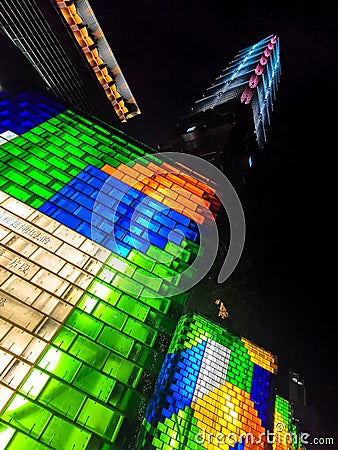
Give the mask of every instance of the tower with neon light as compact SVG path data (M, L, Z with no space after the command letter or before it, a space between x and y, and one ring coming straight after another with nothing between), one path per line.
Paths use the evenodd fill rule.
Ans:
M254 154L263 148L267 140L273 107L281 74L279 37L272 35L240 51L229 65L207 90L202 97L193 104L190 114L182 118L178 124L178 132L176 137L161 149L166 150L171 150L194 154L203 158L214 164L232 178L236 178L236 171L240 177L246 176L254 162Z

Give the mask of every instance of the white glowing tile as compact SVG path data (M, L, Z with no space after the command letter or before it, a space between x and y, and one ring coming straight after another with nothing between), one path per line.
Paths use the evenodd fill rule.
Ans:
M12 327L12 325L6 321L1 318L0 319L0 338L1 340ZM4 310L4 307L0 307L0 316L4 317L2 314Z
M32 339L32 335L14 326L5 337L1 340L0 345L3 348L9 350L13 353L19 356L24 350L28 345Z
M45 320L36 332L37 335L43 339L50 341L55 335L59 329L61 325L57 322L54 320L50 318L46 318Z
M7 302L6 302L5 306L0 308L0 316L15 323L17 325L27 330L28 331L33 332L42 320L43 320L44 316L41 312L33 309L28 305L8 295L6 297Z
M74 308L70 305L66 303L64 303L60 301L56 306L52 312L51 315L54 319L62 323L64 322L73 309Z
M25 219L31 214L32 208L17 200L15 200L11 198L10 198L3 202L2 205L3 207L21 218Z
M88 239L81 245L80 250L93 257L101 262L105 262L111 254L111 253L112 252L107 249L100 246L92 241Z
M6 386L0 384L0 415L11 398L14 394L14 391ZM1 439L0 444L0 446L1 450L7 448L5 447L1 447L3 441Z
M2 244L3 244L19 254L24 257L29 257L38 247L38 245L34 244L18 235L12 232L10 232L6 237L6 238L2 240Z
M31 279L31 282L36 284L43 289L57 296L61 296L65 292L69 285L70 284L59 277L44 269L40 269L38 273Z
M54 273L58 273L63 266L64 266L66 262L64 260L48 251L47 250L42 248L38 248L31 256L30 259L37 263L38 264Z
M61 224L53 233L53 235L59 238L73 246L77 248L87 239L82 235L76 232Z
M31 223L41 228L48 233L52 233L58 228L59 224L60 223L56 221L40 212L35 210L36 209L31 208L31 215L27 217L27 220Z
M75 286L70 286L67 290L62 297L62 299L66 301L72 305L76 305L84 293L85 292L81 289Z
M1 203L10 197L9 195L4 192L0 190L0 203Z
M9 234L9 230L7 230L2 227L0 227L0 240L1 240L6 236Z
M13 139L17 137L18 137L18 135L10 130L7 130L7 131L0 133L0 137L1 137L6 140L8 141Z
M28 304L30 304L40 295L41 291L39 288L13 274L1 285L1 289L9 294L22 301Z
M88 255L76 249L68 244L64 243L63 243L61 247L57 250L56 254L71 263L81 268L82 268L87 261L88 261L89 257Z
M32 340L21 355L21 357L25 359L27 361L33 364L37 361L47 346L47 343L37 338L33 338Z
M37 397L48 381L50 377L46 374L37 369L33 369L31 373L23 385L20 389L20 392L25 394L30 397L34 399Z
M218 388L225 383L230 357L230 352L224 351L224 346L208 338L197 381L193 397L193 402L196 402L198 398L202 398L206 394ZM217 360L214 355L218 356Z
M12 361L14 358L11 354L6 351L2 349L0 351L0 375L2 374ZM1 376L0 379L1 381Z
M4 246L0 245L0 265L7 270L28 280L29 280L39 271L39 267L33 264L28 260L10 251Z
M17 389L20 385L30 370L31 366L23 362L16 359L11 365L8 369L6 373L2 376L1 382L6 385L14 389Z
M32 305L34 308L40 311L45 314L50 315L53 310L59 302L59 299L52 295L47 293L48 292L42 292L40 296L36 299Z

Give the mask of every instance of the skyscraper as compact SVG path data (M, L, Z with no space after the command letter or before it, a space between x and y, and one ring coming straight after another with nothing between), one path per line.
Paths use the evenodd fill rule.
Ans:
M46 86L50 90L65 104L102 118L109 123L114 123L116 114L120 121L125 121L140 113L138 106L90 5L87 0L64 1L56 0L30 0L23 2L19 0L9 1L5 0L0 7L0 27L2 31L21 51L40 75Z
M247 175L255 159L255 154L265 145L271 115L280 77L280 57L279 40L276 36L272 35L250 46L239 52L231 63L206 91L202 98L196 101L191 109L191 113L179 121L176 137L162 147L163 150L170 150L193 154L201 157L212 163L229 176L233 183L238 186L243 178Z

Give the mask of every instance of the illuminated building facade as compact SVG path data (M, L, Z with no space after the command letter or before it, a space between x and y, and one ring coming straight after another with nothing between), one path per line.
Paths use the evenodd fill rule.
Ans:
M151 149L96 119L77 114L40 94L14 94L0 92L0 424L1 449L121 449L132 448L133 436L141 420L166 353L169 341L186 302L187 294L170 295L181 275L194 276L187 269L199 249L197 223L204 221L200 205L208 206L215 215L219 206L211 180L200 181L188 169L171 162L175 174L168 172L169 163L158 160ZM117 203L114 220L110 220L113 203ZM179 193L172 199L172 189L179 186Z
M0 27L4 34L19 48L43 79L47 88L51 90L64 104L69 105L113 123L115 112L120 121L125 121L141 113L90 5L87 0L64 1L54 0L28 0L23 2L19 0L4 0L0 8Z
M143 421L137 449L160 449L164 450L184 448L200 450L205 449L265 449L267 444L267 430L273 430L273 417L275 393L274 386L274 376L277 371L276 356L245 339L234 335L224 328L199 315L191 314L182 317L177 327L156 385L154 395L150 402Z
M164 151L179 151L196 155L212 163L228 176L236 187L240 186L242 180L248 173L257 153L265 144L271 115L280 77L280 57L279 40L276 36L272 35L241 51L199 100L191 108L192 112L180 120L176 137L162 147Z

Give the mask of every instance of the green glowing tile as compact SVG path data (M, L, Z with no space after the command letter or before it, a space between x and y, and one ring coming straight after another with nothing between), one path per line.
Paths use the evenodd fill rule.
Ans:
M154 309L165 314L166 314L169 308L171 303L169 299L164 297L155 297L157 298L147 297L142 295L142 296L138 298L144 303L153 309ZM143 294L147 294L145 290L143 290Z
M84 156L85 154L85 152L71 144L68 143L64 145L63 148L69 153L80 158Z
M127 315L123 313L117 309L110 306L102 302L96 307L94 314L92 315L116 329L121 330L123 326L127 319Z
M52 409L68 417L69 419L74 420L78 413L86 398L85 395L72 388L64 383L54 379L51 379L42 394L39 398L39 401L47 406Z
M114 387L111 395L109 400L109 404L110 404L114 407L118 407L123 398L123 396L127 389L126 386L125 386L120 383L116 383Z
M15 160L12 159L8 161L8 165L20 172L24 172L31 167L30 166L30 165L19 159L15 159Z
M136 297L141 294L141 293L143 289L144 285L137 282L121 274L117 274L112 281L112 285L127 293L131 293Z
M110 286L106 284L102 281L97 279L95 279L91 285L89 287L87 291L91 293L100 299L101 299L113 305L116 303L121 294L121 292L113 287Z
M84 365L81 368L79 372L73 381L73 385L77 387L87 393L107 403L107 401L115 385L116 381L109 377L104 375L92 368Z
M5 424L0 422L0 449L3 450L7 448L7 445L11 439L15 432L15 429L14 429L9 426Z
M3 144L2 149L5 151L1 154L6 155L7 153L7 152L12 154L16 156L18 156L26 154L26 152L18 146L13 143L5 143L7 144Z
M93 431L98 434L112 440L113 436L120 423L121 416L116 412L98 403L91 399L87 399L87 400L77 420L78 423L84 426L88 429Z
M52 346L51 345L42 357L40 361L37 365L41 368L59 377L68 382L72 382L71 381L81 365L81 362L60 350Z
M126 334L143 343L150 346L153 346L157 336L157 332L144 324L132 318L129 318L123 330Z
M52 144L53 143L49 143L44 145L44 149L48 150L51 153L61 158L62 158L67 155L67 151L64 149L62 149L62 148Z
M105 348L88 339L83 336L78 336L68 352L85 362L99 369L102 367L108 357L109 351Z
M94 167L102 168L106 163L95 157L91 155L87 155L84 158L86 165L90 164L96 166Z
M67 351L73 342L77 335L78 334L65 326L63 326L52 341L54 345L58 347L63 350Z
M9 179L12 182L21 186L24 186L28 184L31 180L29 177L11 168L8 168L2 171L2 175Z
M72 178L72 176L65 173L55 168L52 168L51 166L47 172L48 174L57 179L65 183L65 184L69 182Z
M82 143L81 140L73 136L66 133L65 132L62 136L63 139L70 144L76 147L80 147ZM83 137L81 136L80 136L81 138ZM79 134L78 135L79 137Z
M106 346L110 349L122 355L127 357L130 352L134 342L134 340L126 336L122 333L112 328L105 326L101 333L97 339L97 341Z
M147 257L148 256L157 262L160 263L164 264L168 266L170 265L174 258L174 256L168 253L167 252L156 247L151 245L148 249L146 253Z
M43 184L47 184L51 182L53 179L45 173L44 173L37 169L32 167L27 171L27 175L28 175L33 179Z
M81 140L82 141L90 145L95 146L97 144L97 140L91 137L84 133L83 133L80 135L79 136Z
M150 289L155 290L153 291L157 292L160 290L163 280L162 279L155 276L151 273L141 268L137 268L137 269L133 275L133 280L138 282Z
M43 172L47 171L48 174L49 173L48 170L50 166L51 165L41 159L31 154L27 156L25 160L30 164L35 167L43 171ZM49 153L43 152L47 154Z
M117 304L117 308L136 318L142 322L145 320L150 310L151 309L133 298L125 294L123 294Z
M64 187L64 183L60 182L56 180L53 180L53 181L49 183L49 187L56 192L57 192Z
M84 133L88 133L86 134L92 135L96 134L94 130L80 123L77 123L76 125L76 129ZM93 128L95 129L96 127L94 126ZM78 134L78 131L77 132Z
M107 374L112 377L116 378L121 383L127 384L132 387L135 387L142 373L142 369L138 367L133 363L114 354L111 354L103 368L103 372Z
M98 303L98 299L86 293L85 293L77 304L77 308L78 308L90 314Z
M163 265L158 264L153 268L152 273L160 278L164 278L162 279L174 277L174 279L169 281L171 282L170 283L176 286L178 285L180 278L180 276L173 270Z
M47 161L54 166L62 170L66 170L68 169L70 165L61 159L53 155L48 155L46 158Z
M42 441L56 449L69 450L83 450L87 445L90 439L91 435L89 432L85 431L74 425L58 417L54 416L48 425L46 429L41 438Z
M28 189L32 192L47 200L53 196L55 192L52 191L54 190L49 189L41 184L37 182L33 181L27 185L27 189Z
M76 157L72 155L68 155L64 157L64 160L76 167L77 167L82 170L88 165L88 163L83 161Z
M151 271L155 265L155 261L139 252L138 250L132 249L127 258L127 259L135 264L140 267L146 270Z
M25 449L30 450L28 449L41 450L50 449L50 447L48 447L32 438L26 435L21 433L17 433L12 440L9 445L10 446L5 447L6 450L23 450Z
M128 277L131 277L137 268L137 266L131 262L126 261L125 259L117 255L112 255L107 259L106 264L107 266L122 273Z
M100 133L104 134L109 136L110 134L111 133L107 130L103 128L98 125L94 124L93 127L96 130Z
M30 199L29 204L30 206L37 209L38 208L44 204L45 202L45 200L42 200L38 198L35 198L31 200Z
M50 377L46 374L37 369L33 369L26 380L23 384L19 390L22 393L34 399L37 397L48 381Z
M49 135L47 139L47 140L53 144L58 147L62 147L63 143L64 145L64 141L65 140L61 139L55 135Z
M189 262L189 261L191 257L191 253L188 251L182 248L171 242L168 242L166 245L164 250L170 254L184 262Z
M16 394L2 415L3 420L10 422L23 431L29 432L32 437L39 437L52 415L50 412L41 407L20 395Z
M7 188L6 188L5 192L20 200L24 202L27 202L32 196L32 194L21 188L17 186L12 185Z
M79 309L74 309L66 321L65 324L70 327L81 332L87 336L95 339L101 331L103 324L93 318L82 311L78 310Z

